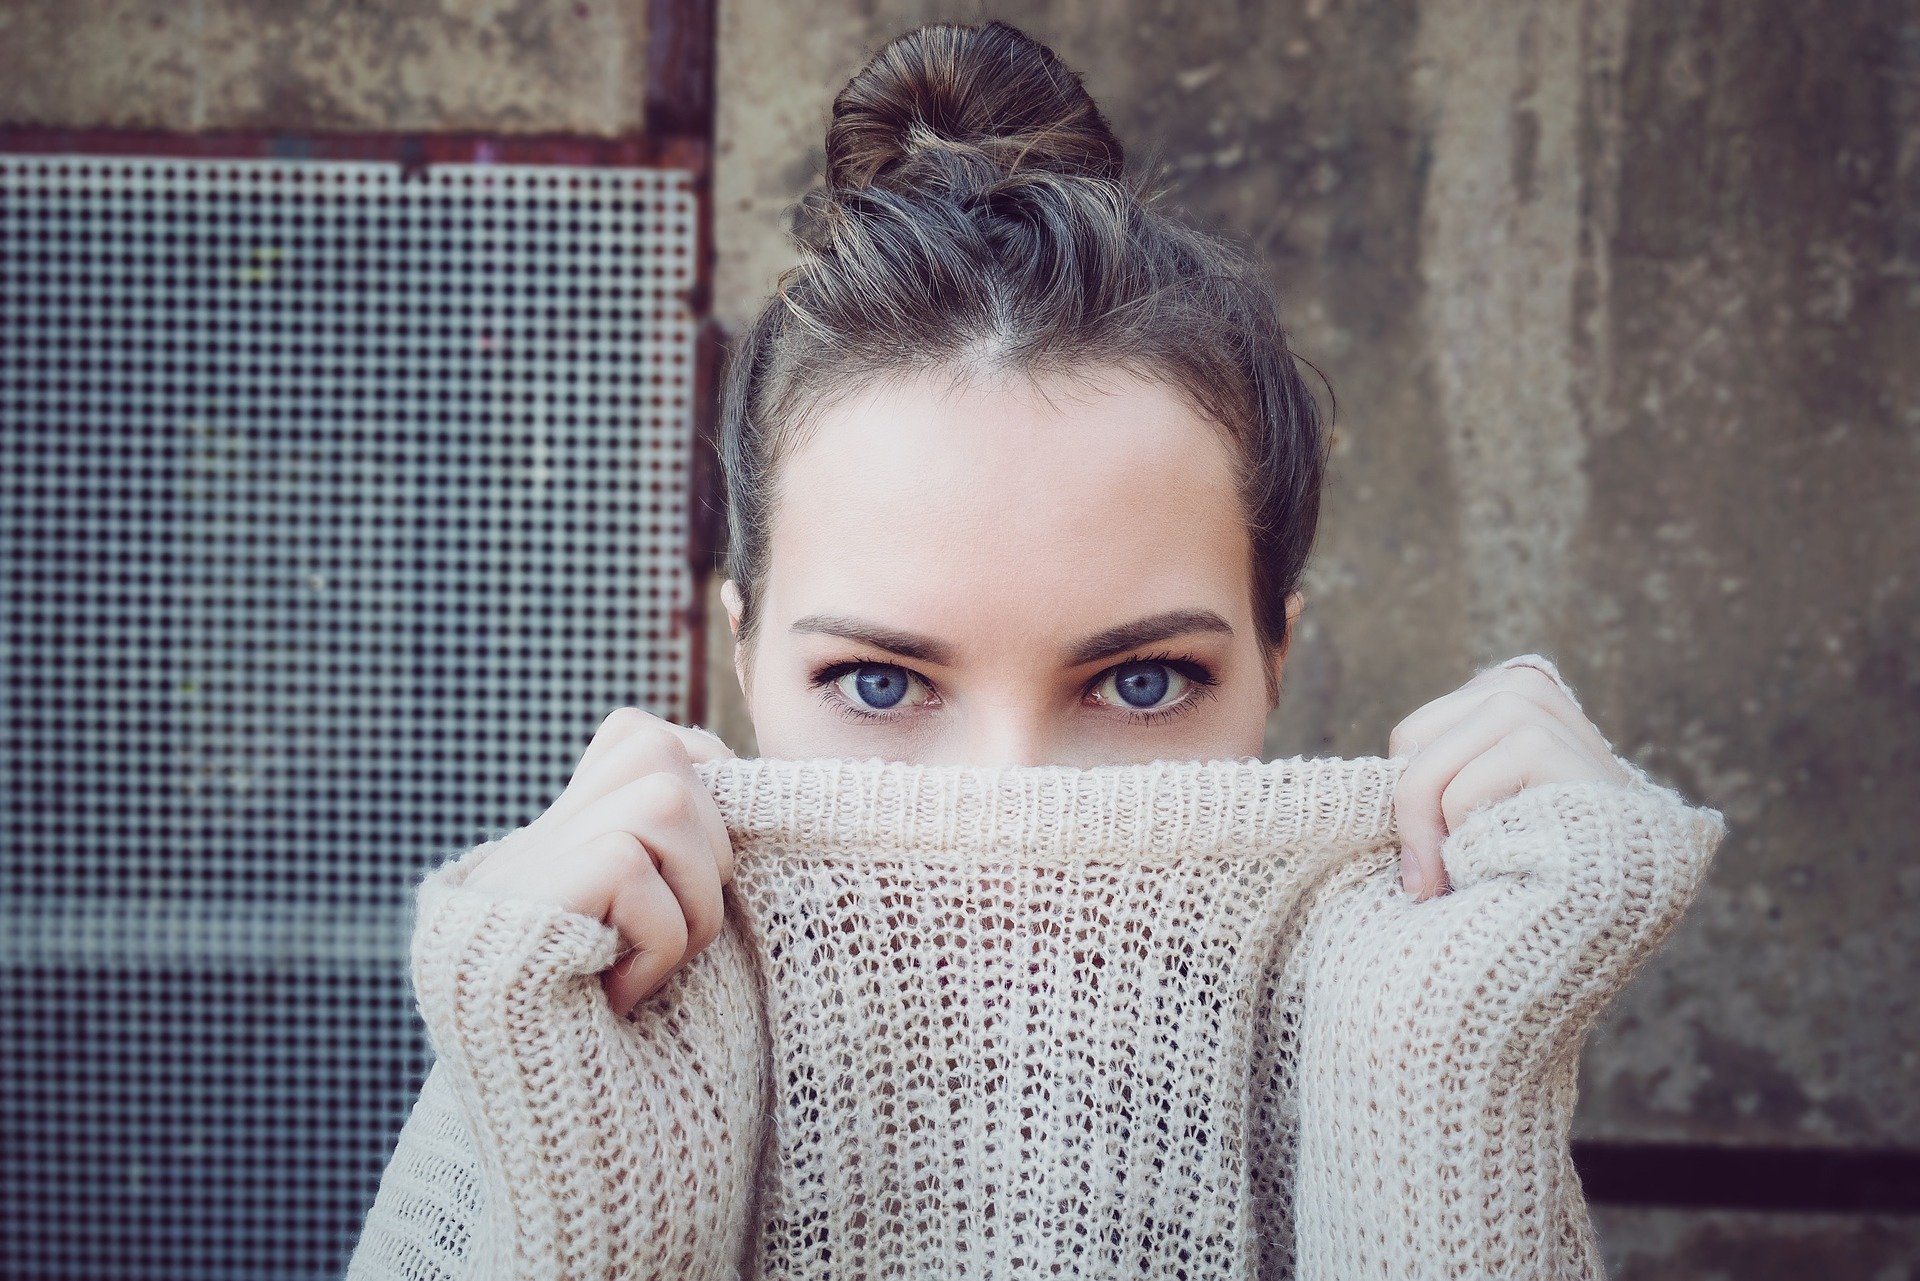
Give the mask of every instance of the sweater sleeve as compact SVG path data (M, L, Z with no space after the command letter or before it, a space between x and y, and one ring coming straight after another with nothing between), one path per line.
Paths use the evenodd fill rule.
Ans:
M1288 1016L1297 1019L1292 1213L1299 1281L1332 1281L1359 1276L1589 1278L1605 1275L1569 1148L1580 1050L1601 1009L1666 936L1695 892L1725 831L1724 817L1655 785L1584 781L1534 786L1472 812L1442 843L1453 892L1416 904L1399 885L1394 846L1343 867L1324 883L1309 905Z
M349 1281L464 1281L481 1278L731 1277L744 1259L765 1106L766 1028L754 968L729 895L727 924L713 942L625 1016L614 1014L597 976L619 953L619 934L611 925L557 905L466 889L464 880L498 843L490 840L433 871L418 886L410 959L415 996L436 1058L383 1176L346 1274Z

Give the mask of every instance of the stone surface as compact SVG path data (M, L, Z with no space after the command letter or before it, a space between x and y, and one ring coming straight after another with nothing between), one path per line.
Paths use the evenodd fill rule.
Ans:
M8 0L0 5L0 121L47 125L184 130L279 128L301 131L496 130L502 132L617 133L641 128L645 88L646 6L621 0L284 0L269 4L234 0Z
M1791 1281L1814 1278L1854 1281L1911 1281L1920 1276L1920 1217L1891 1215L1759 1214L1712 1211L1687 1212L1619 1207L1597 1207L1593 1215L1609 1275L1619 1281Z
M1329 376L1339 400L1332 487L1271 752L1382 752L1392 724L1494 659L1533 648L1554 655L1602 732L1652 771L1727 813L1733 831L1700 903L1596 1032L1586 1060L1580 1133L1591 1138L1920 1145L1920 1097L1912 1093L1920 875L1911 859L1920 619L1912 564L1920 517L1920 202L1920 16L1896 4L1827 5L1783 25L1775 6L1462 3L1343 4L1306 0L1248 10L1152 4L1035 6L1018 19L1077 68L1136 154L1158 149L1194 217L1255 244L1270 260L1301 351ZM718 309L731 326L743 324L791 257L780 231L783 209L819 176L829 101L870 48L949 9L913 3L731 5L721 44Z

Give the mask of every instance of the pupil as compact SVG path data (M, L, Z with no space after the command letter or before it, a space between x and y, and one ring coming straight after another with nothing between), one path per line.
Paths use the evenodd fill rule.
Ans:
M1159 702L1165 695L1169 682L1164 665L1156 663L1129 664L1115 681L1122 697L1136 707L1150 707Z
M906 685L900 673L891 669L881 668L860 668L856 675L856 688L863 699L873 706L881 708L891 707L904 697Z

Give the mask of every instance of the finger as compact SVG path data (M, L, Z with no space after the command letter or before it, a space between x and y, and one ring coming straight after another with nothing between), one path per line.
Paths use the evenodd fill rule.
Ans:
M710 730L697 726L682 726L663 720L660 725L681 739L687 748L690 758L695 761L707 761L732 757L736 754L719 735Z
M624 1016L643 998L653 993L682 962L686 955L687 929L674 892L657 873L648 854L636 839L625 847L631 870L621 877L606 918L622 939L622 951L614 963L601 973L602 985L615 1012Z
M680 739L692 760L710 760L734 755L731 748L717 735L701 727L684 727L635 707L623 706L613 710L603 719L572 772L575 778L595 771L612 750L643 730L669 733Z
M1409 756L1420 750L1422 746L1455 724L1476 705L1476 700L1459 698L1459 690L1424 704L1408 715L1391 729L1388 739L1388 756L1393 757Z
M612 748L630 737L643 727L651 727L658 719L633 706L622 706L612 710L603 718L575 766L569 785L594 770Z
M1481 671L1456 690L1422 706L1395 726L1389 737L1389 756L1398 756L1414 752L1454 726L1477 705L1495 692L1506 691L1525 696L1554 718L1579 742L1604 759L1613 756L1611 745L1546 672L1527 664Z
M715 801L689 769L686 773L662 772L644 776L581 812L556 838L563 848L583 845L612 831L632 835L643 843L660 875L674 893L689 928L689 956L704 948L722 929L724 905L722 886L732 876L732 844Z
M1555 782L1582 780L1593 777L1591 763L1578 746L1567 741L1557 726L1532 721L1517 728L1459 769L1442 794L1441 806L1450 830L1458 828L1473 811L1529 788Z
M620 737L616 735L590 762L584 757L567 787L543 816L553 827L565 827L580 810L636 779L650 773L688 769L692 761L717 759L733 754L721 740L707 732L680 727L635 709L618 709L645 719Z
M1524 694L1551 713L1558 725L1574 743L1583 747L1591 754L1603 759L1610 759L1614 755L1612 746L1562 684L1542 669L1528 663L1497 669L1489 675L1491 684Z
M1509 691L1499 690L1479 696L1479 701L1457 722L1417 749L1397 782L1393 801L1402 844L1402 882L1410 894L1422 901L1443 891L1446 880L1439 849L1450 830L1442 804L1443 794L1461 768L1522 725L1536 722L1541 713L1531 700Z
M1471 679L1466 685L1439 698L1429 701L1401 720L1389 733L1388 752L1390 757L1410 755L1452 728L1476 709L1487 693L1483 687L1477 690Z

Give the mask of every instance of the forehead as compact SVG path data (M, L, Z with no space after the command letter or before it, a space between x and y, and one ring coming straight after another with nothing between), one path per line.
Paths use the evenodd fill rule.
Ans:
M1176 390L1117 369L1030 381L1024 376L957 381L938 372L872 385L821 411L782 466L771 540L769 605L788 618L816 609L868 612L893 622L940 626L956 637L962 623L1042 623L1049 614L1097 618L1134 609L1202 604L1229 608L1247 588L1249 543L1233 482L1233 454L1223 429L1196 413Z

